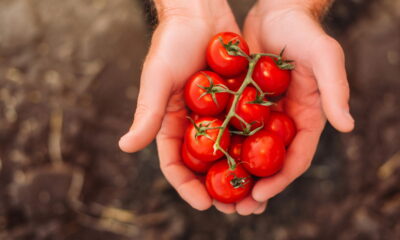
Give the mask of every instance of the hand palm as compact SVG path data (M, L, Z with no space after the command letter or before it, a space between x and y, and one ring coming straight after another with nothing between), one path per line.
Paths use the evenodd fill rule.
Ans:
M181 196L185 200L193 207L200 210L209 208L212 202L204 186L191 171L182 164L180 153L184 132L187 123L185 106L183 96L183 90L186 80L194 73L205 68L205 49L209 40L219 32L225 31L240 32L229 8L226 13L213 19L209 17L177 16L171 16L160 24L153 36L151 48L145 62L143 70L138 103L135 115L135 121L130 132L121 139L120 146L124 151L133 152L145 147L157 133L157 144L161 169L167 179Z
M279 193L291 182L307 170L311 163L312 158L315 152L319 137L323 129L327 116L330 121L338 130L345 131L351 130L353 126L345 114L348 97L348 87L344 67L343 52L336 41L327 36L315 19L302 10L291 9L269 14L260 13L257 9L253 9L246 20L244 33L253 51L279 53L282 48L286 47L284 57L295 61L296 68L292 72L292 80L284 102L285 110L294 120L298 129L297 135L288 149L284 167L280 172L272 177L259 180L253 190L252 196L258 201L265 201ZM254 33L263 33L259 35Z

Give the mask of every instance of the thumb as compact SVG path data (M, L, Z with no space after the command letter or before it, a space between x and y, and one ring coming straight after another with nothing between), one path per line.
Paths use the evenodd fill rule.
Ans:
M136 110L133 123L129 131L120 139L119 144L120 149L125 152L135 152L140 150L147 146L154 139L160 128L171 91L171 81L166 68L164 64L156 58L157 54L152 54L151 51L145 62L142 73L140 88Z
M338 130L342 132L349 132L353 130L354 126L354 121L349 111L349 88L346 75L344 55L343 51L339 43L335 40L327 35L322 35L314 44L312 54L312 68L317 81L318 87L320 91L323 109L326 116L330 123Z

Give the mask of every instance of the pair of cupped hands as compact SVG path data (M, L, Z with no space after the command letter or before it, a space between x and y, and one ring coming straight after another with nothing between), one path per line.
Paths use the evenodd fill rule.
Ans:
M321 27L318 17L307 7L300 4L276 4L272 6L265 6L261 1L255 4L246 18L242 34L248 43L252 53L278 53L286 46L284 57L295 61L295 68L292 72L292 78L284 103L285 111L295 120L298 133L288 149L283 169L272 177L260 179L255 185L250 196L235 204L226 204L215 201L208 194L203 183L183 164L180 153L184 132L188 123L183 94L185 83L192 74L206 68L205 51L208 42L216 33L229 31L241 34L228 3L220 0L204 1L174 1L180 6L159 3L157 7L159 20L159 24L153 35L150 49L143 67L137 106L132 127L120 140L119 145L124 152L135 152L141 150L156 138L161 170L169 182L186 202L196 209L205 210L213 205L220 211L226 213L237 213L242 215L259 214L265 211L268 200L282 191L309 168L327 118L338 131L349 132L354 128L354 121L349 112L349 91L344 62L344 53L337 41L327 35Z

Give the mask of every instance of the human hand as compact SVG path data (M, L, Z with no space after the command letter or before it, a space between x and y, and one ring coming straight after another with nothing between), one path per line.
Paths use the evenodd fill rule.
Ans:
M318 15L322 14L323 4L327 4L328 0L296 0L290 1L270 0L257 2L248 15L245 23L244 34L252 52L259 52L278 53L286 46L284 57L295 61L296 68L292 72L292 79L284 102L285 110L294 120L297 126L297 134L288 150L283 169L274 176L259 180L255 185L252 191L252 199L258 202L265 202L282 191L293 181L306 171L310 165L327 118L336 129L342 132L350 132L354 127L354 121L350 115L348 103L349 97L349 91L344 62L344 53L338 42L326 34L319 23Z
M119 143L120 148L126 152L135 152L145 147L156 137L161 169L166 178L185 201L198 210L204 210L210 207L213 202L207 192L203 183L188 169L183 164L180 153L184 133L187 123L185 106L183 96L183 89L186 81L194 73L205 68L205 49L210 39L217 33L227 31L239 33L239 29L229 6L225 0L207 0L197 1L175 0L161 0L156 2L160 23L153 35L150 49L145 61L141 77L140 89L134 121L129 132L122 137ZM235 211L235 207L227 209L221 209L226 213ZM219 203L214 201L215 206L219 209Z

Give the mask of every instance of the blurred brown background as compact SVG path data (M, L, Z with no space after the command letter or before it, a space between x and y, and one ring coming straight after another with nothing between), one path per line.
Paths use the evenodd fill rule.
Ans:
M136 102L140 72L151 34L151 27L145 19L143 0L0 0L0 239L12 240L17 239L75 239L117 240L186 239L194 240L213 239L245 240L274 239L400 239L400 2L391 0L337 0L325 23L327 30L341 42L347 55L347 65L352 93L351 104L357 127L351 134L339 134L328 125L325 130L318 151L311 168L284 192L270 201L267 211L261 216L240 217L236 215L226 216L212 209L200 213L191 209L166 182L159 170L157 156L154 144L139 153L130 155L120 152L117 146L118 139L129 127ZM240 23L254 1L231 0L232 6Z

